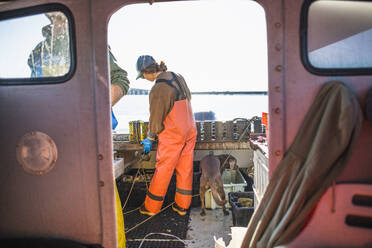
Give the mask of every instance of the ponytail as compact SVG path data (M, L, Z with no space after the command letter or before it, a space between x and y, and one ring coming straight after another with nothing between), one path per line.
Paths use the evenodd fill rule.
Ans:
M167 71L167 67L163 61L161 61L159 66L158 64L157 67L158 71L162 71L163 72Z
M144 70L143 71L143 72L148 73L163 72L167 71L167 67L163 61L162 62L161 60L160 65L157 63L155 63L149 66Z

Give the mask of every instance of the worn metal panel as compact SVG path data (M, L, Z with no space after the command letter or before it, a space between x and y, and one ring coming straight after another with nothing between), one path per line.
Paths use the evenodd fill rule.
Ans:
M305 116L321 86L330 80L339 80L350 86L357 93L363 112L367 88L372 88L372 76L347 76L331 77L319 76L312 74L304 68L300 56L300 20L301 8L304 1L292 0L273 1L265 0L260 2L265 7L268 28L269 94L269 150L270 176L272 174L286 150L290 147ZM317 245L333 245L340 244L347 245L356 240L348 238L337 240L337 235L348 232L349 228L344 226L338 222L329 222L327 226L322 225L325 217L332 217L331 208L332 204L336 204L336 216L341 216L340 220L344 222L344 217L350 207L341 206L344 202L337 209L337 201L346 197L330 199L330 188L319 202L312 220L309 225L289 247L297 247L314 243L314 236L319 241ZM372 181L372 168L370 164L372 160L372 154L369 150L372 146L372 125L363 119L362 130L353 154L342 175L337 178L337 182L360 182L367 183ZM358 192L363 191L366 186L354 184L349 185ZM336 191L342 196L348 190L337 184ZM321 235L334 228L336 235ZM365 239L371 235L367 232L357 234Z
M367 207L363 207L353 204L352 200L355 195L358 194L366 196L371 196L372 189L372 185L352 184L339 184L328 189L320 200L312 217L307 226L289 245L284 247L290 248L301 247L369 247L372 241L372 233L371 229L352 226L347 225L345 220L347 215L370 216L372 215L372 209Z
M285 98L286 94L284 84L285 77L284 70L284 64L285 62L283 54L285 47L283 35L285 29L283 15L283 1L273 0L256 1L262 5L265 11L267 25L268 59L268 74L269 84L268 88L269 104L269 137L268 141L269 145L269 159L270 175L283 157L285 140Z
M101 222L103 230L102 237L102 243L104 247L116 247L117 243L116 236L116 213L113 209L115 201L114 194L114 186L112 168L113 161L112 150L112 140L111 135L106 135L111 132L110 117L110 85L107 79L109 76L108 72L107 27L109 18L113 11L113 1L101 1L97 0L92 2L89 7L91 12L90 21L91 27L93 31L91 37L93 44L91 52L95 63L92 69L95 73L94 76L96 81L95 88L95 93L94 100L96 105L97 131L97 153L99 157L99 164L98 169L100 186L100 201L102 212L102 217Z
M364 105L367 88L372 87L372 76L350 76L328 77L314 75L307 71L301 62L300 51L300 38L299 34L300 26L300 12L303 1L289 0L285 0L285 51L286 49L284 70L285 76L285 94L284 99L286 114L284 122L285 130L285 149L287 150L293 141L305 115L310 107L321 86L325 83L332 80L338 80L343 82L350 86L357 94L360 101L362 110L364 111ZM370 150L372 146L372 125L364 120L361 132L354 151L353 155L344 171L337 181L348 181L371 182L372 178L372 168L370 164L372 157Z
M60 1L72 11L75 20L77 61L76 71L71 80L61 84L22 86L0 86L0 93L0 152L1 161L0 176L1 185L0 190L0 237L30 237L34 236L66 238L86 243L95 243L100 244L102 239L101 212L98 174L95 106L94 95L94 61L91 55L91 28L89 24L89 1L85 0L65 1ZM40 131L50 136L56 144L58 151L58 159L55 166L49 173L39 176L29 174L23 170L16 160L16 146L21 137L31 131ZM18 1L1 6L1 11L37 5L53 1L38 1ZM110 137L110 131L101 130L102 134ZM106 208L114 209L113 203L108 202ZM106 119L106 125L109 126L109 120Z

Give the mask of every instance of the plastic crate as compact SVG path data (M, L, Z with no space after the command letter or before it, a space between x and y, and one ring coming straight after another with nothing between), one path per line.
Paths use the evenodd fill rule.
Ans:
M229 202L231 206L232 210L233 227L234 226L243 227L247 227L248 224L254 211L254 193L253 191L251 192L232 192L228 193ZM252 207L242 207L239 201L239 198L250 198L252 201Z
M227 194L230 192L242 192L247 185L247 183L242 175L239 170L225 169L222 175L223 184L225 193L227 199ZM205 194L205 207L209 209L221 208L221 206L217 205L213 198L210 188ZM227 209L231 206L228 202L226 205Z

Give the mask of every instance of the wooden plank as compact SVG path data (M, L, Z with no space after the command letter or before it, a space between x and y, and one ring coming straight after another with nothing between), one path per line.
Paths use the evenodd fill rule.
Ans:
M137 143L124 142L120 141L115 141L114 140L113 145L114 150L123 151L131 151L142 150L143 148L144 147ZM156 144L155 145L157 148Z

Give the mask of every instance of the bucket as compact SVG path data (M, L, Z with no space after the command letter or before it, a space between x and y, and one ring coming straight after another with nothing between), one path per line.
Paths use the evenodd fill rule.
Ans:
M266 138L267 137L269 137L269 133L268 122L268 113L264 112L262 112L262 123L265 127Z

